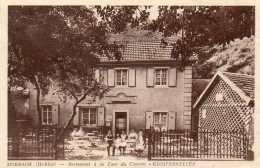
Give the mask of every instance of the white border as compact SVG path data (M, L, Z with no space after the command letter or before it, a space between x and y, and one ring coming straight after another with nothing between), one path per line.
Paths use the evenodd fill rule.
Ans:
M113 0L94 0L90 1L82 0L40 0L23 0L21 3L21 0L2 0L0 10L0 23L1 27L0 50L1 54L0 59L0 88L1 92L0 103L1 110L0 114L1 124L0 147L0 163L1 167L7 167L7 163L11 163L11 161L7 161L7 29L7 5L22 5L20 4L28 5L93 5L108 5L106 4L115 5L163 5L229 5L256 5L256 31L255 46L260 46L259 39L259 18L260 18L259 14L260 7L259 9L260 2L257 2L257 0L194 0L171 0L173 1L165 0L149 0L151 1L143 0L123 0L119 1ZM251 167L260 167L260 161L259 157L260 155L259 142L260 129L258 129L260 124L260 113L258 113L259 105L257 101L260 100L259 94L256 94L255 103L256 101L255 117L256 117L255 126L255 161L235 161L237 162L229 161L197 161L190 167L202 167L200 168L219 167L223 168L226 167ZM256 88L255 92L258 93L260 83L259 76L260 67L255 65ZM70 161L48 161L51 163L56 163L56 167L66 167ZM256 65L260 64L259 59L259 53L260 49L255 48L256 54L255 61ZM147 163L146 167L162 167L160 166L153 166L153 164L149 165ZM34 163L38 161L23 161L26 163ZM109 161L98 161L101 163L106 163ZM136 163L140 163L140 161L135 161ZM82 162L90 162L88 161L79 161ZM144 167L142 166L133 166L136 167ZM185 167L183 166L174 166L177 167ZM122 163L122 160L117 161Z

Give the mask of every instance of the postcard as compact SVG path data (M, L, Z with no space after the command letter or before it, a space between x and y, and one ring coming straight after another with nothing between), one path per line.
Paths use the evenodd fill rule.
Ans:
M1 143L1 163L5 167L164 167L257 167L257 102L257 49L257 1L224 1L219 3L207 1L183 3L179 2L165 3L157 1L142 3L131 3L76 1L8 1L1 4L1 74L1 122L2 126Z

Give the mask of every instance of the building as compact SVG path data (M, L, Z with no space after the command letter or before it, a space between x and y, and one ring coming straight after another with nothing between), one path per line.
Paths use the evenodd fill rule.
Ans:
M192 66L188 65L181 70L176 59L171 57L172 46L167 44L163 44L159 41L129 41L123 43L120 60L114 59L110 59L104 56L100 56L101 62L97 68L95 75L99 81L109 86L112 89L101 99L94 100L89 97L77 106L77 114L74 119L74 125L77 125L89 128L94 128L105 125L112 127L113 133L123 129L127 132L132 129L147 129L151 126L168 129L191 129L192 70ZM42 120L43 124L57 124L60 126L64 125L71 115L72 109L72 104L69 99L67 102L62 102L52 89L47 95L41 98L42 116ZM33 124L37 124L36 101L36 92L34 88L30 90L28 113L35 119Z
M254 77L249 75L235 73L221 72L217 72L203 92L197 100L193 105L194 113L198 112L199 117L198 126L198 130L217 131L238 132L245 131L249 137L252 145L253 141L253 136L254 130L253 126L254 118Z

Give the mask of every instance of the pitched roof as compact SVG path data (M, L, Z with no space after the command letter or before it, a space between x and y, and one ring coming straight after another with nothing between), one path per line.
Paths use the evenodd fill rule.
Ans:
M226 76L236 85L242 90L246 93L246 95L252 98L253 100L254 98L254 90L255 84L254 77L250 75L234 73L224 72L222 73Z
M250 75L240 74L236 73L222 72L218 71L211 80L207 86L199 97L194 104L193 107L194 109L200 103L203 98L209 91L213 85L214 81L219 77L223 79L237 94L248 103L252 100L254 100L254 77Z
M158 40L159 41L118 41L114 42L122 47L118 48L121 53L121 57L120 61L145 61L154 60L152 61L161 60L173 60L173 58L171 58L171 53L173 46L168 43L166 44L162 43ZM111 52L110 54L111 58L109 58L104 54L100 56L100 61L103 62L114 62L118 60L115 57Z

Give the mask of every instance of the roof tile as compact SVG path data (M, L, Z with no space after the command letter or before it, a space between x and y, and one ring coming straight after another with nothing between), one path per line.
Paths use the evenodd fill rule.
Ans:
M171 52L173 47L169 44L163 44L159 41L117 41L116 44L119 44L123 46L118 50L121 52L122 56L120 61L139 61L158 60L171 60ZM110 62L117 61L115 58L112 53L110 53L111 57L109 58L105 55L100 56L100 61L103 62Z
M254 95L255 81L253 76L244 74L235 73L223 72L223 74L227 77L236 85L243 91L244 91L247 96L249 96L249 97L254 99Z

